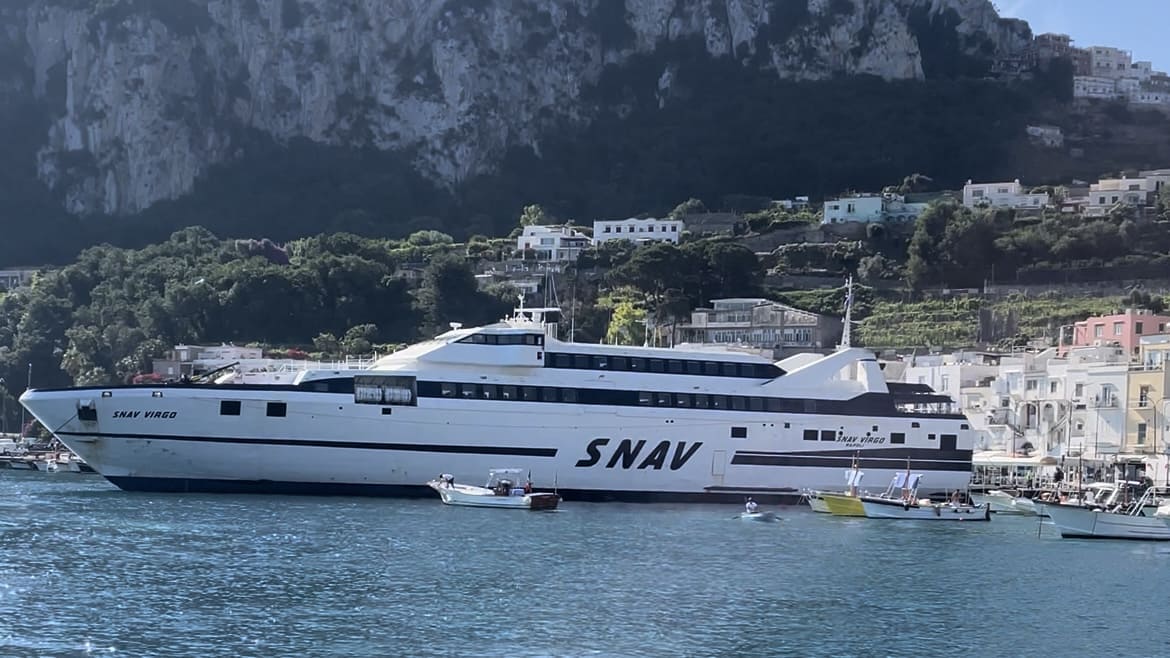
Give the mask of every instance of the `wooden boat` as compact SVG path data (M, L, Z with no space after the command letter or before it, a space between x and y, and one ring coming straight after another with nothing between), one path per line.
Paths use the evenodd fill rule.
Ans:
M927 499L919 499L917 493L922 474L914 474L910 472L908 463L907 472L895 475L885 493L879 496L861 495L859 499L866 518L941 521L990 521L990 506L986 504L974 505L963 503L958 497L947 503L937 503Z
M490 469L487 483L484 487L462 484L456 484L452 475L444 474L426 484L439 493L443 503L448 505L533 510L555 510L561 499L559 495L552 493L537 493L531 491L531 480L525 488L515 486L521 469Z
M855 455L851 468L846 471L846 489L840 492L818 491L810 491L805 495L809 505L815 512L832 514L838 516L865 516L858 499L859 489L864 474L859 467L859 457Z

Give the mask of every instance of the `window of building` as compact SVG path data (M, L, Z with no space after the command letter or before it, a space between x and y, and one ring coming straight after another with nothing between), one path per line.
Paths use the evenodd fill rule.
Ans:
M1096 324L1094 327L1094 336L1098 338L1103 337L1104 328L1104 324Z
M269 402L267 404L266 415L270 417L286 417L287 413L287 404L283 402Z
M1074 397L1079 398L1083 396L1084 388L1084 383L1076 383L1074 389Z
M1144 334L1143 333L1143 323L1141 322L1135 322L1135 334L1140 335Z
M1054 395L1057 391L1057 382L1052 380L1049 384L1049 393Z
M1113 332L1114 336L1123 336L1123 322L1114 322L1113 327Z
M223 400L220 404L220 415L239 416L241 412L241 402L239 401Z
M606 233L611 233L611 228L613 228L609 226L605 226L603 232Z
M1137 430L1136 443L1139 445L1144 445L1146 441L1147 431L1147 423L1137 423Z
M1038 383L1039 383L1037 379L1028 379L1026 383L1026 388L1030 391L1034 391L1038 389Z
M1149 406L1150 385L1142 385L1139 389L1139 399L1138 401L1139 407L1145 407Z

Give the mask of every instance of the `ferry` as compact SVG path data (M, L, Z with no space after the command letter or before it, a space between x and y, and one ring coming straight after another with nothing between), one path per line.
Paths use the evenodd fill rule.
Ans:
M402 496L434 496L426 483L445 472L467 481L504 461L547 477L565 500L651 502L742 502L748 496L769 503L796 503L803 492L837 487L842 472L854 465L879 478L891 478L911 459L939 494L969 487L975 434L952 400L925 385L887 382L874 353L847 345L828 355L799 354L777 362L749 353L576 343L557 339L557 308L520 308L498 323L468 329L454 322L450 331L386 356L364 370L308 369L282 384L221 384L177 383L28 390L20 399L26 408L72 450L117 487L130 491Z

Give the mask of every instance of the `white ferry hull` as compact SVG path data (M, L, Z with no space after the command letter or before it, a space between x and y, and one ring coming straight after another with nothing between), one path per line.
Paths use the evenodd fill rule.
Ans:
M1170 518L1143 516L1134 516L1104 512L1082 507L1050 504L1044 507L1063 538L1089 538L1170 541Z
M770 414L746 411L594 406L452 399L421 399L417 406L385 407L354 402L354 395L289 390L178 386L30 391L21 398L26 407L82 459L116 485L126 490L414 496L431 495L424 483L443 471L470 480L505 461L536 474L545 491L554 485L569 500L741 502L746 494L768 501L797 502L802 491L839 487L840 474L859 454L862 467L876 478L890 478L912 459L916 470L930 471L931 493L967 488L970 477L970 444L947 453L925 439L925 432L956 432L959 419ZM896 447L877 440L856 443L802 440L803 428L841 428L843 436L910 431L924 434ZM265 405L275 399L287 404L288 417L266 417ZM240 415L221 415L222 400L240 400ZM80 406L93 407L92 420L78 419ZM747 438L731 438L733 428L746 428Z

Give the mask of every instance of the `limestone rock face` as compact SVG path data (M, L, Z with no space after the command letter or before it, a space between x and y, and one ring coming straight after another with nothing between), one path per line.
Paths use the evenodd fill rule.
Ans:
M421 173L447 186L494 167L508 146L535 145L538 134L554 120L589 121L599 110L583 97L605 68L680 40L699 39L710 57L728 57L787 79L814 80L842 74L872 74L888 79L923 78L923 55L914 26L915 17L946 19L965 49L985 57L1021 52L1031 38L1026 23L1000 19L989 0L624 0L511 0L11 0L0 12L0 90L6 96L33 97L46 104L52 118L36 162L39 177L62 196L69 211L78 214L129 214L187 193L206 167L238 156L241 131L255 130L279 140L305 138L327 144L411 150ZM659 103L667 102L674 71L668 67L657 82Z

